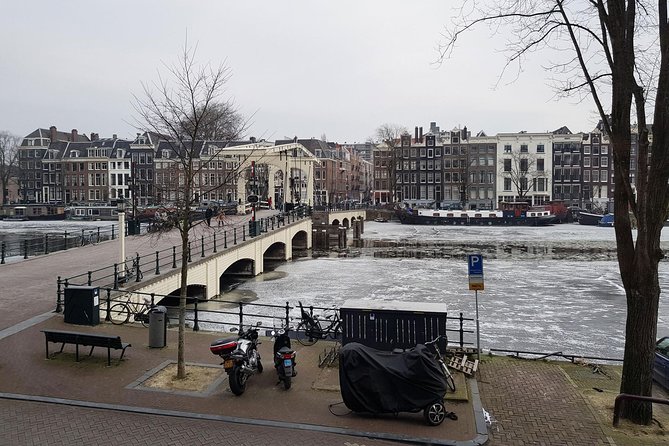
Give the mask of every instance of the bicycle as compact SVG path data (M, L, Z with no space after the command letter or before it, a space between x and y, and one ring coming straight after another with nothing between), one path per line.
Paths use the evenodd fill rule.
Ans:
M139 256L136 252L136 256L132 257L132 267L128 269L127 262L130 260L126 259L124 263L124 269L125 275L120 278L120 282L123 283L128 282L133 279L137 277L141 280L143 279L143 273L140 268L139 261Z
M131 314L133 315L133 319L135 322L139 321L144 327L148 326L149 320L149 311L155 307L147 297L144 297L143 302L133 302L130 296L126 302L119 302L111 306L109 310L112 324L117 325L121 325L127 323L130 319Z
M438 346L438 342L443 339L447 346L448 342L446 335L441 335L431 341L425 342L425 345L431 350L439 364L445 377L448 388L453 392L457 391L456 390L454 379L447 366L443 359L442 354Z
M304 336L298 336L298 341L301 345L310 346L314 344L320 339L325 339L329 337L333 339L338 339L341 333L341 320L338 311L335 310L333 314L327 315L325 319L328 320L328 324L324 329L321 325L319 320L313 317L313 315L305 311L301 302L299 303L302 321L297 327L296 332L304 332Z

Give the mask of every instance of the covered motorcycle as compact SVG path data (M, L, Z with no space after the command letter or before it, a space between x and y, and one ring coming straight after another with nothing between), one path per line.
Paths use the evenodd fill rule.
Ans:
M358 343L349 343L340 348L339 367L340 388L344 404L353 412L380 413L416 412L423 410L426 422L434 426L441 424L447 414L443 400L447 387L446 379L434 355L425 345L419 344L414 348L401 353L396 353L377 350Z

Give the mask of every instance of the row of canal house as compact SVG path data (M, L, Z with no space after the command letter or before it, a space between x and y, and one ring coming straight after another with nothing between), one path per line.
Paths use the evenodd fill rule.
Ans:
M139 207L175 202L178 187L182 180L177 154L173 145L151 133L137 134L134 140L119 139L115 134L112 138L100 138L95 132L88 136L79 134L76 130L61 133L53 125L49 130L39 129L24 137L19 149L18 173L14 179L16 201L34 203L105 204L122 197ZM284 200L322 206L344 202L370 200L371 163L363 159L355 151L337 144L311 139L299 139L275 142L279 144L298 142L320 159L312 173L299 168L300 163L287 163L287 175L280 171L270 179L261 162L255 166L255 180L251 181L249 172L238 172L239 157L225 154L225 148L257 142L252 138L248 141L198 141L194 151L197 155L199 172L195 182L196 200L226 202L239 201L237 185L239 180L250 183L248 194L259 194L263 199L270 198L277 204ZM267 197L268 182L274 182L275 197ZM307 182L315 185L313 197L307 197Z
M382 202L404 202L416 206L460 206L469 209L494 209L500 201L528 201L534 205L542 205L554 200L561 200L568 206L576 206L587 209L607 210L611 206L613 195L613 161L609 140L599 127L588 133L572 133L566 126L552 132L534 133L527 132L505 133L489 136L482 131L473 136L466 128L443 131L433 122L428 133L423 134L422 127L415 127L414 135L406 133L401 136L399 146L393 149L380 144L375 151L375 197ZM632 147L633 157L637 151Z
M607 210L613 198L613 161L609 139L599 126L589 133L573 133L564 127L552 132L534 133L527 132L505 133L489 136L482 131L473 135L466 127L443 131L432 121L429 131L423 135L422 127L415 127L413 135L405 132L393 148L384 144L342 145L312 138L275 141L277 145L292 142L300 143L319 160L312 173L288 167L290 171L268 179L262 165L257 166L256 174L261 184L256 192L264 198L262 185L274 180L275 204L287 195L302 202L322 206L351 201L382 203L405 202L420 206L460 206L470 209L494 209L499 201L525 200L538 205L554 200L587 209ZM168 203L174 199L174 187L179 175L172 145L149 133L139 134L132 140L81 135L75 130L63 133L53 128L37 130L24 138L19 151L18 194L29 202L106 203L119 198L130 200L137 206ZM222 157L214 162L204 164L197 182L197 194L202 201L237 201L237 175L230 175L239 167L236 159ZM203 159L222 147L250 142L200 141L198 147ZM635 172L637 139L634 133L632 141L632 176ZM313 197L306 197L307 183L314 184Z

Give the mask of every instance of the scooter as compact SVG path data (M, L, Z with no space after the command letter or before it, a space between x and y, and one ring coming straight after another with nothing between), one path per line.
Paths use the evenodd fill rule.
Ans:
M290 389L292 382L292 377L296 376L295 363L296 353L291 347L291 341L288 333L291 327L287 326L278 330L273 330L271 333L274 338L274 345L273 349L274 355L274 366L277 372L279 382L283 382L284 388L286 390Z
M224 361L222 364L229 377L229 384L231 392L238 396L244 393L246 387L247 379L255 373L262 373L263 369L260 355L258 351L258 327L262 324L260 322L254 327L250 327L245 330L240 330L238 338L218 339L211 343L210 350L213 354L220 356ZM234 327L231 331L238 331Z

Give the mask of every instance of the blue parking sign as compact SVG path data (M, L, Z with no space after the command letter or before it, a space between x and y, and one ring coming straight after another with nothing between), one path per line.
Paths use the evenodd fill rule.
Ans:
M470 276L475 275L483 275L483 258L481 254L469 254L468 257L468 272Z

